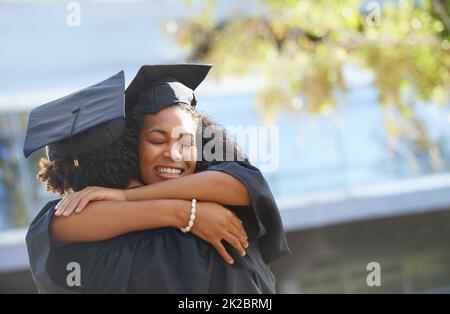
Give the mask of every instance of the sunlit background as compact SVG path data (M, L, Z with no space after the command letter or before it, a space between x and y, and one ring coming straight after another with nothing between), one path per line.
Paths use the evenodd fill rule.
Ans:
M27 225L44 204L56 196L48 194L36 179L37 162L44 152L34 154L28 161L23 158L22 149L28 113L32 108L95 83L124 69L128 84L141 65L192 61L214 63L212 74L198 90L198 108L213 116L224 126L278 126L279 140L270 144L278 158L278 167L272 172L260 159L253 160L264 172L277 200L293 254L272 264L279 293L409 293L450 292L450 40L450 2L446 0L410 1L366 1L354 0L332 1L307 0L195 1L170 0L14 1L0 0L0 292L36 292L29 270L24 238ZM367 264L377 262L381 267L381 286L369 286Z

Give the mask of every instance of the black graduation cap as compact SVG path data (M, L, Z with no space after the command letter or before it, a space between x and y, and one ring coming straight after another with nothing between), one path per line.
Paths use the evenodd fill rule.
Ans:
M30 112L23 151L26 158L35 151L46 146L49 159L59 158L64 159L75 159L79 155L90 152L110 144L122 136L125 127L124 114L124 93L125 89L124 72L122 71L106 80L61 98L35 108Z
M168 65L145 65L140 68L137 74L128 87L126 91L126 112L127 116L133 114L155 113L166 107L176 103L184 103L195 107L196 103L194 91L204 79L213 65L207 64L170 64Z

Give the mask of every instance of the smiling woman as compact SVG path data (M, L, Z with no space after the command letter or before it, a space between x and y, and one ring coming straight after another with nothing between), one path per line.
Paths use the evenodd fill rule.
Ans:
M183 105L178 105L165 108L156 114L146 115L137 121L141 121L141 127L139 145L139 150L141 157L139 160L140 172L141 178L145 184L150 184L166 180L178 178L194 173L197 159L197 153L195 139L195 135L197 132L197 121L191 112Z

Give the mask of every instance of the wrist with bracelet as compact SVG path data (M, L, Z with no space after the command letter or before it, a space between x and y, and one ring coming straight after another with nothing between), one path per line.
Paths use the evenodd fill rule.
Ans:
M187 232L191 231L192 227L193 227L196 216L196 203L197 203L196 199L192 199L191 206L191 211L188 224L185 228L179 228L183 233L187 233Z

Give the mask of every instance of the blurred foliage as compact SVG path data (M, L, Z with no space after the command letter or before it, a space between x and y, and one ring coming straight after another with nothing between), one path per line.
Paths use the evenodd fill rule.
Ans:
M37 173L37 167L39 158L43 153L35 154L28 159L24 159L21 154L21 149L18 138L22 139L25 135L25 129L28 118L28 114L20 113L5 113L0 114L0 229L5 228L25 227L29 224L30 213L32 213L32 205L43 197L39 194L40 187L35 179L33 174ZM21 171L26 171L25 176L31 179L29 182L21 180L25 177L20 175Z
M369 71L373 76L372 85L378 90L379 102L385 112L386 129L393 141L389 147L395 151L395 140L409 140L413 154L424 151L429 153L429 158L435 170L444 167L439 147L427 137L427 133L414 109L418 102L432 102L442 106L448 105L450 85L450 4L449 0L409 1L405 0L377 2L353 0L332 1L318 0L255 0L255 13L241 12L237 9L232 11L225 18L216 12L220 3L216 1L204 1L202 10L195 19L183 22L176 35L179 43L190 51L192 60L213 63L218 78L228 75L252 74L263 79L265 85L257 95L257 103L266 118L272 119L281 110L303 110L315 114L326 114L332 112L339 104L340 95L349 89L343 72L347 66Z
M17 225L24 226L27 222L22 219L24 218L23 213L20 209L24 207L23 199L20 194L20 183L17 179L17 164L11 154L12 138L4 136L2 129L2 122L0 119L0 211L4 212L10 221L7 221L7 227L11 224L15 226Z

